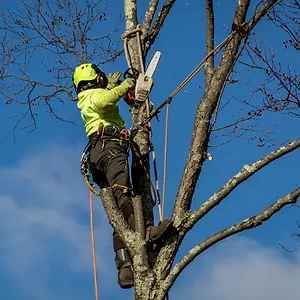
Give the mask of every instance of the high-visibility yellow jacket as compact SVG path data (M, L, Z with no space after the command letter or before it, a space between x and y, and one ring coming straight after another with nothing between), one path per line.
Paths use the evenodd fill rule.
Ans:
M124 95L128 89L128 83L124 82L114 88L109 90L107 89L98 88L90 89L83 91L78 94L78 99L79 101L77 105L80 110L83 121L85 126L87 138L88 137L95 132L96 132L101 121L105 127L108 126L115 125L119 127L120 129L124 129L126 125L124 121L119 112L119 107L118 109L117 103Z

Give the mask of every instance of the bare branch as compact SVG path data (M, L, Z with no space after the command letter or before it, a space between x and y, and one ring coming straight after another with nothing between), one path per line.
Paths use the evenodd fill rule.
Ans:
M227 128L231 127L235 126L234 127L240 123L247 121L253 118L254 116L255 115L251 115L247 117L242 118L244 117L238 119L235 121L229 124L224 125L218 128L212 128L211 130L212 132L216 131L220 131Z
M244 23L246 19L247 14L251 0L240 0L238 2L234 17L233 22L232 30L238 30Z
M154 17L155 13L156 12L159 1L160 0L151 0L149 3L149 5L146 13L144 19L144 21L142 25L142 29L145 34L145 36L147 35Z
M158 15L152 27L148 36L147 43L145 46L146 51L148 51L153 43L155 42L155 40L164 24L165 20L169 13L173 5L176 1L177 0L166 0L162 7L162 8L158 14Z
M231 69L227 74L226 79L221 89L214 113L214 116L211 122L209 131L211 133L214 126L217 120L218 115L221 101L226 85L229 77L232 72L235 65L245 48L247 44L248 39L248 35L244 40L243 45L239 51L240 52L236 55L235 60L232 64Z
M277 112L287 111L289 113L294 114L298 114L293 111L300 109L300 90L298 80L299 75L290 67L286 70L283 70L280 60L277 60L274 53L267 53L260 49L258 46L252 47L249 44L248 47L247 52L251 60L252 66L244 62L240 62L244 65L248 66L252 69L257 69L262 71L265 73L266 79L260 86L257 90L258 91L265 95L266 103L264 106L269 110ZM278 82L276 89L272 91L267 87L275 81ZM255 58L256 58L264 64L261 66L256 62ZM255 57L252 57L252 53L254 53Z
M300 139L298 139L268 154L268 155L257 161L251 165L245 165L241 171L234 176L217 192L204 203L196 210L191 214L189 218L190 226L194 225L198 221L205 215L213 208L221 202L226 197L241 183L248 179L260 170L272 162L285 155L299 148L300 146Z
M12 11L8 10L6 13L1 13L1 19L0 30L2 34L0 44L3 51L1 55L0 92L7 104L14 103L28 104L24 111L24 116L20 117L13 132L17 129L28 128L26 121L32 122L33 128L36 120L30 119L37 116L36 111L44 107L49 108L48 112L57 119L73 123L71 120L65 120L56 114L53 106L58 103L64 103L67 99L75 100L71 77L75 65L84 61L90 61L101 63L115 60L122 52L112 41L112 37L118 30L118 25L109 33L97 36L91 29L97 27L99 22L105 22L107 15L106 10L108 3L101 0L87 0L83 5L73 0L40 1L35 3L21 0L18 8ZM33 62L37 57L40 62L38 73L32 67ZM43 73L44 83L34 76ZM32 84L36 86L33 93L28 97Z
M207 22L206 20L207 25L206 36L206 55L207 55L213 51L214 47L214 15L213 0L206 0L206 16ZM205 71L205 75L206 87L211 80L211 76L214 69L214 55L210 55L207 60L206 62Z
M299 188L279 199L270 206L256 215L250 218L244 219L244 220L229 227L211 236L207 239L190 250L173 268L170 273L164 281L168 283L167 287L171 287L174 282L179 275L184 269L188 265L200 254L213 245L224 239L243 231L251 229L259 226L269 219L275 214L281 210L284 206L292 204L297 202L297 200L300 196L300 186Z
M248 23L245 29L246 31L250 32L261 19L275 6L281 3L283 1L281 0L268 0L255 12L251 19Z
M135 195L133 203L134 202L135 220L135 231L139 233L142 239L144 239L145 235L145 229L143 213L143 208L141 196L136 196Z
M280 243L279 242L279 246L283 247L281 248L288 252L292 253L299 249L300 247L300 245L299 245L293 249L292 250L288 249L283 245Z
M285 49L286 47L291 46L296 50L300 50L300 45L299 22L299 10L300 4L299 0L294 1L292 0L285 0L280 3L280 5L273 10L272 14L269 15L269 19L278 27L284 30L287 35L287 38L284 42Z

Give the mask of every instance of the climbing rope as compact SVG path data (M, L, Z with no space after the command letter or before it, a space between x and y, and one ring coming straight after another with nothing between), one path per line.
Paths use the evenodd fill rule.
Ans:
M91 239L92 249L93 265L94 281L95 295L95 299L98 300L99 300L98 282L97 273L97 262L96 258L95 239L94 230L93 211L93 193L94 192L90 191L90 223Z
M152 151L153 170L154 172L155 184L156 194L158 206L160 221L164 220L163 219L163 211L161 205L160 189L159 186L158 172L157 168L156 157L153 144L151 142L150 144L150 151Z
M165 136L164 149L164 153L163 172L163 185L162 204L162 219L164 216L165 201L166 191L166 187L167 169L167 155L168 141L169 115L169 108L170 104L169 102L166 109L166 113L165 130Z
M95 241L94 230L93 209L93 193L98 196L100 196L100 193L95 190L93 184L93 180L89 167L88 156L87 152L89 151L89 143L85 148L81 158L80 165L81 163L81 173L83 176L84 180L90 191L90 221L91 243L92 248L93 268L94 279L95 299L99 300L98 284L97 271L97 263L96 256Z
M132 64L129 53L128 46L128 42L129 38L128 37L132 35L137 34L137 43L139 55L140 65L142 71L144 72L143 67L144 69L143 62L142 52L141 48L140 35L141 30L140 25L137 25L137 28L132 30L129 30L122 34L121 37L121 38L124 42L124 49L126 61L128 65L129 68L132 68Z

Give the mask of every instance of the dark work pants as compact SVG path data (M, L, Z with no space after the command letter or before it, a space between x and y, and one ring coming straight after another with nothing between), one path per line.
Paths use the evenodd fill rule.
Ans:
M115 184L131 188L130 182L126 148L121 145L119 141L108 139L110 138L104 138L99 140L90 150L90 162L93 179L100 188L111 187ZM124 193L124 188L113 188L113 193L119 208L123 214L124 218L128 223L131 229L135 230L134 210L130 191ZM118 236L115 231L113 234L113 246L115 251L126 247L122 240ZM91 140L91 144L93 145L94 140Z

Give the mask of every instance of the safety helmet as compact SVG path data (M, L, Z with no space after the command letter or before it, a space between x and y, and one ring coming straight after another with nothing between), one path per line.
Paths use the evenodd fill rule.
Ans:
M100 70L101 69L94 64L88 63L84 63L75 68L73 76L73 80L74 86L78 94L80 92L82 87L85 85L89 88L97 86L101 88L105 88L108 84L108 80L104 72Z

